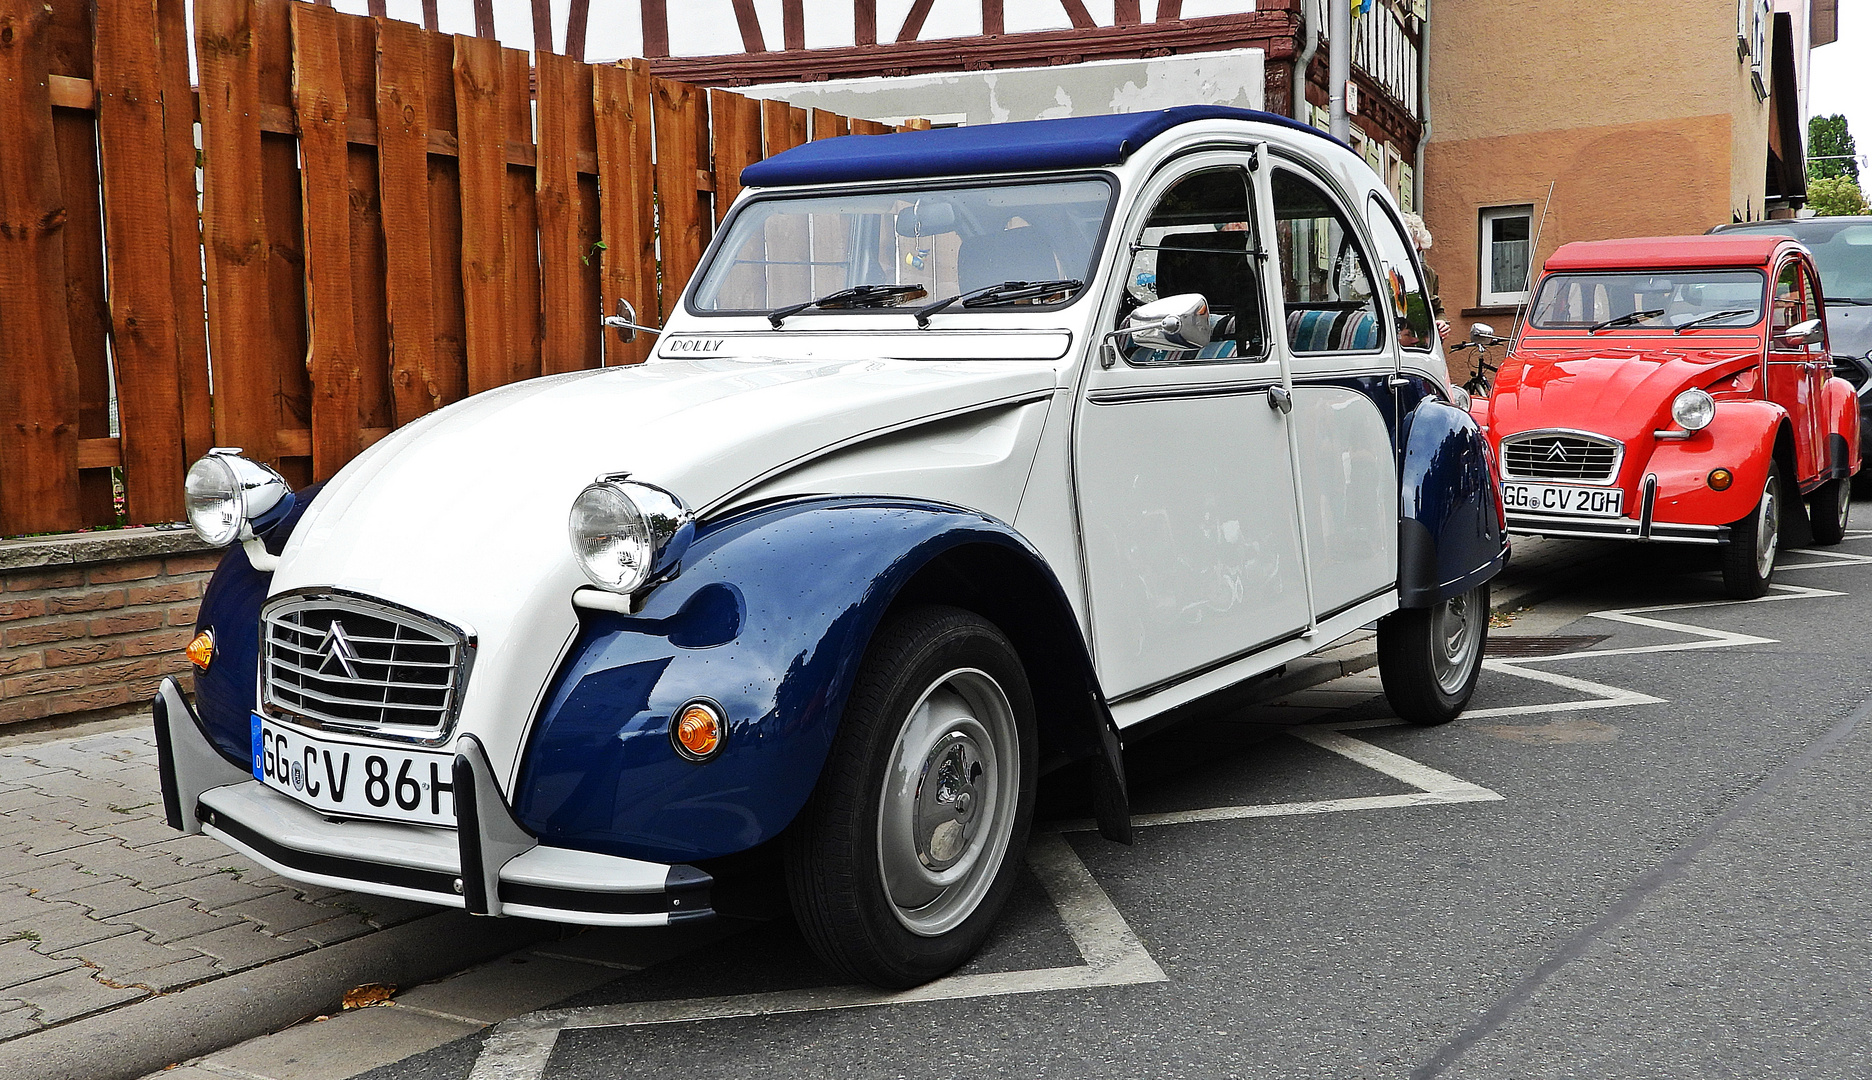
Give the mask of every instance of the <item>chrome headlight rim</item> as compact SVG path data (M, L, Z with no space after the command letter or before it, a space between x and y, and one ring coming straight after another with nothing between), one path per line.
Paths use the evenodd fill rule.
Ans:
M1686 431L1698 431L1708 426L1714 420L1715 402L1711 395L1701 389L1693 388L1680 393L1672 402L1671 413L1673 421Z
M694 513L676 494L655 485L628 479L626 473L599 477L579 492L568 512L568 539L576 563L587 580L602 590L627 596L673 576L694 539Z
M268 531L288 514L294 503L291 485L276 471L267 465L244 458L239 448L217 447L191 465L185 478L185 514L192 529L206 543L216 548L250 540Z

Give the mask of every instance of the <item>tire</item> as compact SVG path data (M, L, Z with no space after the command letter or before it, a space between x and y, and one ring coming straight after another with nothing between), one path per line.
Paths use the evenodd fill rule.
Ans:
M1481 671L1489 620L1489 589L1486 583L1466 593L1425 609L1400 610L1378 621L1377 642L1381 678L1386 697L1397 716L1409 723L1424 726L1446 723L1461 713L1471 698Z
M1846 532L1851 508L1851 480L1837 479L1829 482L1816 491L1809 503L1810 522L1815 545L1830 546L1841 542Z
M1756 599L1768 592L1778 551L1781 522L1782 494L1778 464L1771 463L1761 498L1753 511L1747 516L1731 525L1730 540L1722 547L1722 572L1726 594L1735 599Z
M913 987L955 969L977 950L1015 884L1033 817L1038 759L1032 694L1016 650L997 628L971 612L940 605L911 609L881 626L867 651L818 786L787 838L785 857L788 892L801 932L819 957L846 976L891 989Z

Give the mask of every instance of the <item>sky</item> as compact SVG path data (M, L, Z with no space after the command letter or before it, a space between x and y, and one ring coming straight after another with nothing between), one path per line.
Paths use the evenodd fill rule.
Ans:
M1866 168L1865 155L1872 154L1872 64L1867 63L1872 54L1872 0L1839 0L1839 36L1837 41L1813 50L1811 57L1811 80L1808 103L1811 115L1845 114L1860 154L1862 174Z

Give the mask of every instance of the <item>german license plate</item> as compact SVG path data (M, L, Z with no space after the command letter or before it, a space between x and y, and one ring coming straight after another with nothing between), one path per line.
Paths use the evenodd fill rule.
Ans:
M251 719L253 776L266 785L321 812L450 827L456 824L453 796L453 754L312 738L254 715Z
M1622 513L1622 491L1617 488L1594 488L1518 483L1504 483L1502 489L1506 509L1546 514L1603 517L1619 517Z

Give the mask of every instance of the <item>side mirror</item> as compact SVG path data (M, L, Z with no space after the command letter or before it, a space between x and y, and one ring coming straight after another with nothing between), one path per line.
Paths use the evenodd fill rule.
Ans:
M1472 324L1469 330L1470 339L1479 343L1486 343L1490 340L1498 337L1492 326L1486 323L1478 322Z
M661 333L659 329L638 324L634 307L626 300L620 297L617 303L616 315L603 317L602 322L603 326L613 329L622 343L628 344L634 341L638 332L656 334Z
M1822 342L1825 336L1821 319L1810 319L1790 327L1776 337L1777 344L1785 348L1799 348Z
M1198 351L1210 343L1212 334L1208 301L1202 294L1190 293L1170 296L1141 306L1131 313L1123 325L1114 335L1129 337L1135 344L1148 348L1180 352Z

